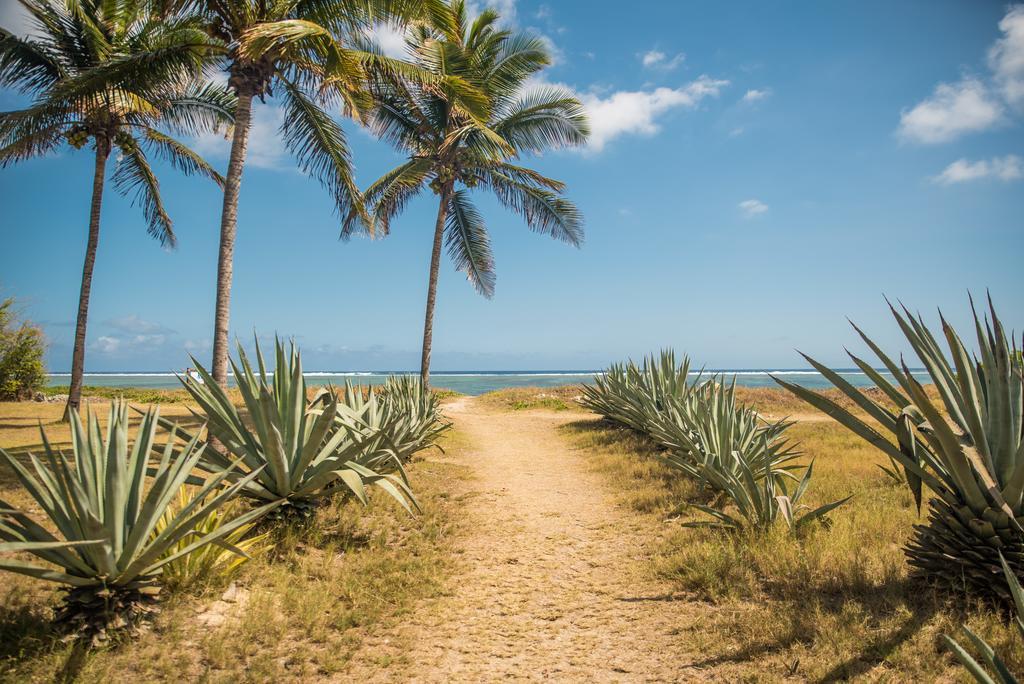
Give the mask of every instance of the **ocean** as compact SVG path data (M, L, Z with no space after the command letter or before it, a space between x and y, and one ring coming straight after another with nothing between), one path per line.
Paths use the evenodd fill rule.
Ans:
M437 371L431 373L431 386L454 390L467 395L476 395L499 389L514 387L552 387L591 382L597 371L563 370L539 371ZM705 371L705 375L718 374L728 379L735 376L738 385L753 387L776 387L769 374L773 374L792 382L814 389L825 388L832 386L820 373L810 370L786 369L722 369ZM135 388L176 389L181 386L174 372L110 372L106 373L85 373L85 384L95 386ZM408 371L348 372L314 371L305 373L308 384L314 386L331 384L338 385L348 382L373 385L382 384L390 374L415 374ZM843 378L855 386L871 386L871 382L860 369L838 369ZM51 373L48 382L52 386L69 385L70 373ZM915 372L915 377L927 382L927 374ZM888 372L880 371L885 378L892 379Z

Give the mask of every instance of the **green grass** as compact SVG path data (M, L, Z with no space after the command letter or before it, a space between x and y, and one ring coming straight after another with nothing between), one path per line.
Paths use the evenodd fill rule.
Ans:
M913 525L922 523L907 488L893 483L876 465L887 462L885 456L833 422L821 420L798 423L790 432L802 445L806 461L815 458L815 475L805 500L811 507L852 494L854 498L830 515L831 526L815 525L796 538L782 526L762 536L682 527L681 521L704 517L687 506L710 496L657 461L654 447L645 437L598 420L583 420L565 427L566 436L586 453L593 468L611 483L622 504L665 521L657 552L650 560L649 571L672 584L686 599L707 604L706 619L681 629L689 648L709 654L707 660L732 681L773 681L789 675L817 682L862 677L872 680L926 681L963 679L963 672L939 640L942 633L956 635L964 621L1000 653L1013 671L1024 672L1024 643L1003 617L980 605L956 601L910 580L901 545L910 538ZM772 416L795 412L788 396L777 391L758 391L757 409Z
M397 622L421 600L443 592L455 561L449 547L458 531L460 500L456 493L467 472L459 466L430 460L435 452L427 452L409 466L409 475L423 512L413 519L382 492L374 492L369 508L341 498L326 502L310 521L273 528L271 550L243 566L234 582L248 593L248 601L228 610L225 624L208 628L198 623L196 617L214 606L225 588L223 582L205 583L167 596L150 630L136 640L88 654L77 681L312 681L342 674L348 661L366 636ZM61 641L49 624L59 595L54 584L5 573L0 584L0 681L52 681L73 657L72 648ZM0 498L20 507L30 502L8 473L0 473ZM0 447L18 447L26 439L22 426L0 429ZM442 441L449 454L465 448L459 433L449 432ZM63 426L51 422L47 431L58 436ZM57 405L34 405L57 413ZM10 414L13 405L0 404Z
M477 400L491 407L514 411L533 410L563 411L580 408L576 400L580 393L577 386L565 386L564 387L548 388L527 387L521 388L509 388L486 393Z

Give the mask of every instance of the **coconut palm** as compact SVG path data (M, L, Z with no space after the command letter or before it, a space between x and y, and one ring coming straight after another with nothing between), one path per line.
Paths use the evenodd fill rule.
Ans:
M457 268L464 271L477 292L491 298L495 284L494 260L484 219L471 201L469 190L478 186L490 190L504 206L521 215L530 228L576 246L583 240L582 217L575 205L563 196L564 184L514 162L520 154L585 143L589 132L583 106L571 92L557 86L528 86L528 80L552 61L544 40L498 27L499 15L489 8L471 21L463 0L452 0L442 21L418 23L407 32L407 48L414 64L435 75L457 77L478 87L487 98L488 114L484 120L472 115L447 90L401 78L376 78L373 88L378 103L372 112L371 125L379 135L409 155L406 162L382 176L364 192L375 230L387 235L392 218L427 185L439 198L434 230L425 317L421 366L422 381L428 384L434 312L442 239ZM344 231L353 231L361 218L353 212L347 219Z
M65 417L80 405L89 301L99 235L101 209L109 157L116 147L118 154L113 179L115 189L142 205L149 233L167 247L175 244L172 222L165 209L149 155L165 159L185 174L202 174L222 184L222 178L197 154L160 128L179 134L200 132L230 121L233 98L222 88L197 82L205 51L205 37L197 21L181 14L159 12L159 4L142 0L18 0L33 20L30 37L20 37L0 27L0 86L11 87L34 97L30 105L23 110L0 113L0 167L52 152L65 142L78 149L90 144L95 156L88 236L81 285L73 351L71 385Z
M228 77L228 86L238 98L224 193L221 219L213 347L212 376L224 387L227 378L229 315L239 195L250 133L254 100L276 97L285 111L280 133L287 148L293 153L300 168L328 190L340 215L363 212L361 196L353 179L351 158L344 131L329 112L338 110L359 120L371 103L364 87L367 69L397 70L412 75L400 62L363 50L366 29L376 20L434 14L441 0L178 0L175 5L202 18Z

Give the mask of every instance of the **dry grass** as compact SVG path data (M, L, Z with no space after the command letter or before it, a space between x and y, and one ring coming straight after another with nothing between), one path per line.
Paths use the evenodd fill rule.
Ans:
M440 593L454 562L448 548L457 530L459 500L452 495L453 484L466 476L464 469L437 457L432 450L410 465L409 474L423 511L412 519L387 496L378 492L367 509L342 499L327 502L309 523L288 525L273 530L272 550L245 565L235 580L248 600L231 604L219 603L223 582L168 596L151 629L136 641L90 653L79 674L79 681L310 681L341 673L365 636L400 619L418 600ZM5 572L0 587L0 681L52 681L71 659L72 653L48 624L59 595L55 585ZM59 425L60 404L0 404L0 446L17 453L40 444L36 419L41 419L49 435L66 444L66 426ZM7 468L0 468L0 499L31 509L30 501ZM208 628L197 618L222 610L227 621ZM459 433L448 432L444 447L450 452L464 448ZM165 415L187 415L185 405L166 406Z
M812 506L853 494L853 499L831 515L831 527L816 526L796 539L782 528L762 537L680 527L678 518L700 517L685 510L687 504L707 497L655 459L653 446L644 437L597 420L578 421L566 430L572 441L588 453L594 468L615 483L623 504L665 520L661 550L651 561L651 571L669 580L691 600L708 603L707 620L684 632L695 648L708 654L706 666L727 667L731 680L770 681L792 676L814 682L850 678L908 682L964 679L962 671L940 641L941 633L956 635L963 621L989 641L1016 672L1024 671L1024 643L1004 619L979 605L964 606L911 581L901 547L920 520L907 488L893 482L876 466L888 460L833 421L805 406L794 406L793 399L779 390L743 390L741 396L767 415L807 415L790 432L801 444L807 460L815 458L815 476L806 500Z

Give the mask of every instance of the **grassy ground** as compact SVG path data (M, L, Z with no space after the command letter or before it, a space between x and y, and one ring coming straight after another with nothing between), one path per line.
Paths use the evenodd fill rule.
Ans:
M236 577L170 594L151 629L136 641L89 654L81 668L78 681L310 681L342 672L364 636L397 620L419 600L442 591L453 561L447 550L457 530L459 500L451 494L466 472L430 451L411 465L409 474L423 511L413 519L383 494L374 495L369 509L342 499L326 502L311 522L274 529L270 551L245 565ZM52 681L73 659L72 650L50 629L49 622L59 595L55 585L6 573L0 585L0 681ZM59 424L61 404L0 404L0 446L15 454L38 448L38 421L42 421L49 437L66 444L68 428ZM22 492L9 469L0 466L0 499L32 510L30 499ZM171 404L162 413L190 421L185 404ZM451 452L463 448L459 434L449 432L444 445ZM220 600L232 580L236 584L235 601ZM104 401L89 404L105 412Z
M910 537L913 524L922 522L906 487L894 483L876 466L888 459L822 415L777 390L744 390L744 397L767 415L800 415L806 418L790 431L801 444L807 459L815 458L815 475L805 501L813 506L850 495L854 498L831 515L832 527L817 526L795 539L782 528L762 538L680 527L679 521L702 515L687 510L687 504L707 498L688 481L681 479L654 457L655 450L645 438L597 420L581 420L566 428L568 438L587 453L594 468L616 485L622 504L664 520L660 552L651 559L651 571L671 581L687 600L706 602L708 619L684 635L698 649L708 654L707 664L740 663L746 680L778 680L779 673L816 682L850 678L892 681L966 680L962 671L940 641L940 634L954 635L964 644L957 627L964 622L990 642L1015 672L1024 672L1024 646L1015 630L983 606L959 604L911 581L901 546Z

